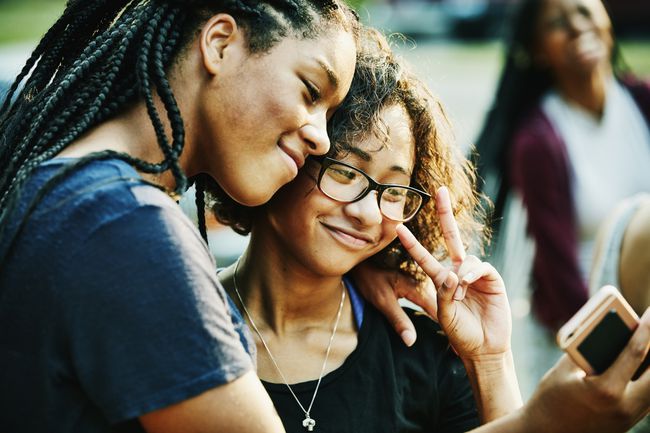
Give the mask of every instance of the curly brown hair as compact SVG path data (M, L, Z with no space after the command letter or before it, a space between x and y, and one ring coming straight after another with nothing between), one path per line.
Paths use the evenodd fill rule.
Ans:
M376 30L365 28L362 33L355 73L350 90L343 102L328 123L328 131L332 144L328 157L339 158L345 155L353 145L373 133L384 145L388 145L387 130L380 117L384 109L397 105L403 106L409 117L415 145L415 163L411 182L432 194L441 186L447 186L451 197L453 209L466 249L482 249L488 237L480 197L475 188L476 177L474 167L463 155L455 141L451 126L441 103L415 75L409 71L403 61L395 57L385 37ZM258 208L246 207L236 203L215 185L210 188L210 207L219 221L230 226L241 235L251 231ZM435 200L431 200L406 226L410 229L425 247L441 260L448 256L435 205ZM400 270L418 279L424 276L397 239L371 259L374 263L383 268Z

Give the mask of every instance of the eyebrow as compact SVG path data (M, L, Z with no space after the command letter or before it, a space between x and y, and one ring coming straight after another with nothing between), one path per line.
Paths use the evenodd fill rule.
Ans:
M350 146L345 149L349 151L360 158L365 161L371 161L373 157L369 153L364 151L359 148ZM402 173L408 176L411 176L411 174L407 172L407 170L402 167L398 165L394 165L390 167L390 170Z
M317 60L317 61L319 65L325 72L328 78L330 85L335 88L338 88L340 80L338 76L334 71L328 64L321 60Z

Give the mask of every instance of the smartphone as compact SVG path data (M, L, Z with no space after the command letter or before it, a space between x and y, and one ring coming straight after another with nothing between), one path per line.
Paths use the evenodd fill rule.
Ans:
M615 287L611 286L604 286L557 332L557 343L588 375L601 374L610 367L628 343L639 322L639 317ZM648 366L648 356L635 374L635 378L641 375Z

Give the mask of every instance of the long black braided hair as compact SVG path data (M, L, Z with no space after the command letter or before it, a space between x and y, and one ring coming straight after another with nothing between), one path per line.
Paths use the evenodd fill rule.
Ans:
M88 155L63 168L39 190L28 207L23 223L38 203L57 183L71 172L92 161L115 158L124 160L143 173L161 173L169 169L176 180L175 194L182 194L189 182L178 162L184 143L183 120L167 77L167 71L181 51L196 36L201 24L215 14L221 12L231 14L247 34L249 50L253 53L266 50L286 35L316 36L321 24L334 23L355 34L358 26L356 14L337 0L100 0L69 0L62 15L43 37L13 83L0 108L0 242L12 212L20 200L21 190L39 164L55 156L92 127L112 117L137 101L144 100L164 158L158 162L148 162L123 153L108 150ZM171 142L165 132L159 113L154 104L154 91L160 98L172 129ZM200 230L205 239L203 182L197 180Z
M520 123L539 102L541 98L553 85L553 79L550 70L540 66L534 61L536 49L538 22L547 0L525 0L518 5L512 16L512 27L507 43L507 48L503 67L492 106L489 111L478 139L474 159L481 180L478 186L494 203L490 219L495 235L498 230L503 214L510 185L508 162L513 137ZM630 71L624 60L615 38L611 56L611 62L615 76L620 77Z

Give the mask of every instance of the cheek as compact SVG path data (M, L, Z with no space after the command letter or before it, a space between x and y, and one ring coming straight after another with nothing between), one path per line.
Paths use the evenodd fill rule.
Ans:
M382 228L381 237L379 244L378 251L384 248L397 238L396 228L399 224L398 222L388 221L385 220L382 224Z
M539 59L542 63L551 64L551 65L556 63L563 57L566 44L568 39L566 33L561 31L555 31L547 34L540 42L538 49L538 54Z
M305 111L305 105L302 99L302 94L296 84L290 79L280 76L275 79L266 79L260 84L256 86L257 91L255 99L251 103L251 107L258 112L260 117L257 124L252 127L258 130L262 127L269 126L280 129L276 133L282 133L289 132L298 128L304 123Z
M304 175L299 175L296 179L283 187L279 190L267 206L268 213L272 220L281 226L290 227L291 230L302 231L315 219L319 211L322 207L319 203L319 191L312 180Z

